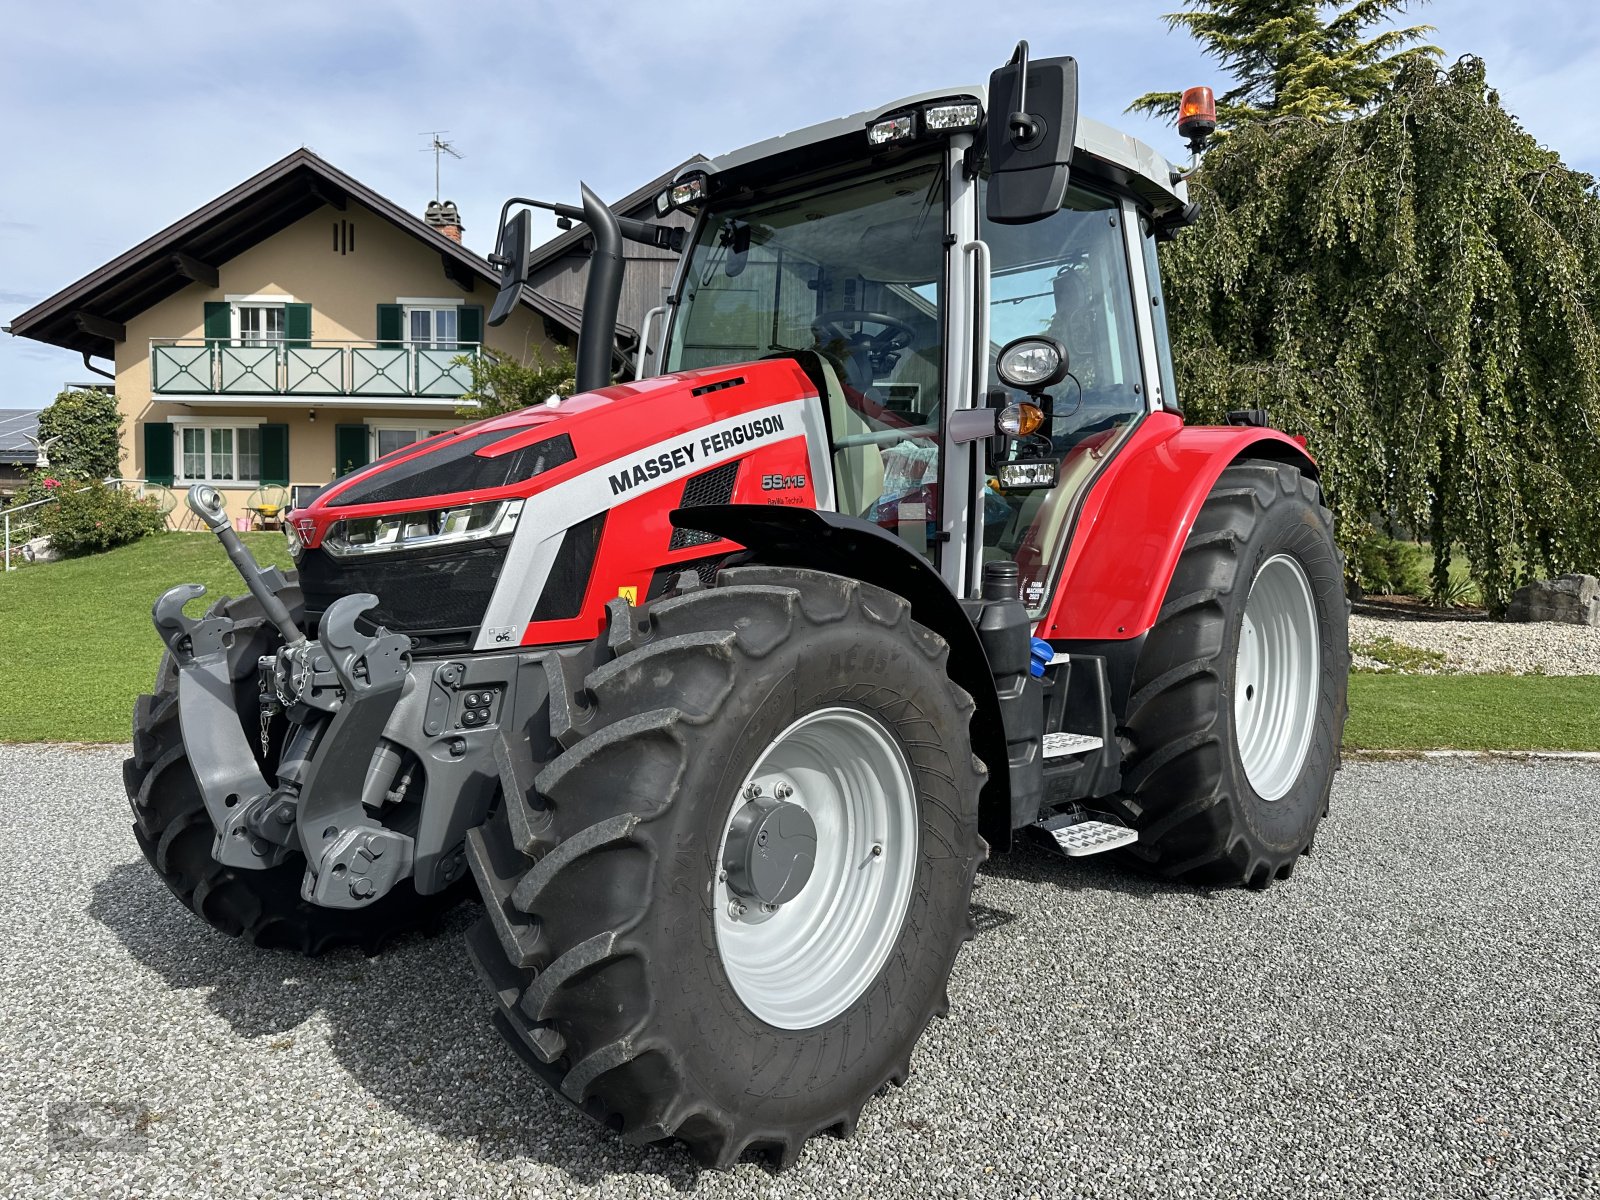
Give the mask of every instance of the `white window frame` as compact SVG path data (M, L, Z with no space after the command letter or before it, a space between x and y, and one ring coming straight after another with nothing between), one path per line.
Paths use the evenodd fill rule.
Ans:
M267 418L258 416L240 416L220 419L211 418L169 417L168 422L174 436L174 481L186 484L204 482L223 488L240 488L253 490L261 485L260 470L261 448L258 441L256 453L257 471L253 478L241 478L239 473L240 449L240 431L247 431L260 438L260 425L267 422ZM212 466L213 444L212 430L231 430L234 478L216 478ZM203 452L206 464L206 474L194 476L187 474L182 431L196 429L205 431Z
M460 349L459 326L459 310L465 303L463 299L448 297L410 297L402 296L396 298L396 302L402 309L402 333L405 344L415 349ZM425 340L411 338L412 314L415 310L434 313L442 309L456 309L457 335L447 346L441 346L432 332L435 322L430 319L430 337Z
M280 331L276 337L256 335L249 344L256 347L279 346L286 340L286 306L298 302L293 296L282 294L231 294L224 297L230 305L230 318L231 340L236 345L246 345L241 313L243 309L264 309L275 308L284 314L280 323Z
M369 457L372 462L381 457L379 431L397 431L410 432L416 435L412 444L434 434L456 428L467 422L457 420L413 420L386 419L368 421L369 439Z

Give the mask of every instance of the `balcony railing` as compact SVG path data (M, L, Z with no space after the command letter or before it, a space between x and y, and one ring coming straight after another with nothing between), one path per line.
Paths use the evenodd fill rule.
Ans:
M284 395L298 396L458 398L471 386L471 370L460 358L475 358L483 352L480 344L462 343L451 349L410 342L323 342L271 343L194 339L156 339L151 342L152 391L158 395Z

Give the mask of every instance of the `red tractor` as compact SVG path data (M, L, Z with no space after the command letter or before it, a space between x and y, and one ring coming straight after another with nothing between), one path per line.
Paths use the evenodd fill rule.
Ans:
M1346 606L1329 513L1304 446L1244 412L1225 427L1185 426L1175 389L1155 246L1193 218L1180 172L1142 143L1077 116L1073 60L1028 61L1026 46L982 88L941 89L737 151L681 175L657 205L695 215L688 232L616 217L585 188L582 207L543 205L586 222L595 240L576 395L436 435L334 481L287 521L296 572L258 567L203 484L189 496L239 566L251 594L187 617L193 584L167 592L153 614L168 648L153 694L139 698L127 778L140 846L180 900L223 932L307 951L349 942L369 948L456 903L470 875L487 913L468 936L502 1032L553 1091L634 1143L677 1138L719 1167L755 1150L786 1164L818 1132L848 1133L876 1089L902 1080L971 927L968 902L978 864L1028 834L1071 857L1108 851L1182 881L1261 888L1290 874L1326 814L1346 710ZM610 384L623 237L684 249L660 333L662 374ZM525 280L528 211L501 222L502 316Z

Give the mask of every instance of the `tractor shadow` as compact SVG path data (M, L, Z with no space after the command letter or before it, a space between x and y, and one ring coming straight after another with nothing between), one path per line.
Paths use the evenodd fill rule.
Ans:
M328 1022L327 1047L355 1081L381 1104L435 1135L470 1144L480 1158L498 1162L531 1159L564 1171L574 1186L594 1187L617 1174L653 1175L676 1191L693 1191L702 1171L681 1145L645 1149L628 1145L550 1093L494 1030L484 989L469 960L462 935L482 911L474 901L444 917L431 935L414 934L398 940L373 959L349 948L308 959L285 951L262 950L215 932L180 905L142 861L117 866L95 885L87 913L113 934L133 958L178 991L205 990L204 1004L244 1040L268 1039L272 1050L318 1013Z
M1120 894L1136 900L1148 900L1161 896L1180 895L1207 899L1218 889L1160 877L1138 863L1116 853L1070 858L1044 845L1043 841L1020 830L1008 852L991 856L979 869L979 878L989 877L1022 883L1046 885L1073 892L1107 892Z

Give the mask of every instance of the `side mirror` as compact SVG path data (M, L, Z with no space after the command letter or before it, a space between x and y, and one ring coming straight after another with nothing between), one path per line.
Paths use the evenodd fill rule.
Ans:
M524 208L501 226L496 253L488 260L500 269L500 287L488 318L488 325L498 326L508 318L516 304L522 287L528 278L527 262L530 245L530 211Z
M1027 42L1020 42L1009 64L991 75L988 93L987 150L991 170L986 197L986 217L999 224L1022 224L1042 219L1059 210L1065 197L1077 125L1078 79L1076 61L1069 56L1029 63Z

